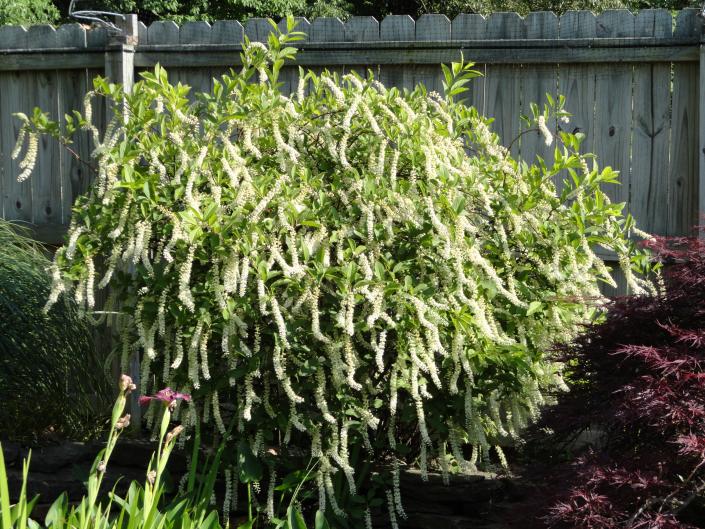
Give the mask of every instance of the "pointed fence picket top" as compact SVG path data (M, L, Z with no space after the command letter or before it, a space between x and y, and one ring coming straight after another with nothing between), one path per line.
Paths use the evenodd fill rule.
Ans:
M213 23L211 27L211 37L210 42L213 44L229 44L233 45L243 42L244 28L240 22L236 21L230 21L220 20Z
M380 24L373 16L365 17L359 16L361 17L353 17L345 22L344 31L344 40L352 42L372 42L380 40Z
M486 38L486 20L483 15L475 14L459 14L453 20L451 26L451 32L452 40L457 41L482 40Z
M451 21L445 15L433 14L424 14L416 21L415 30L415 37L417 41L422 41L441 42L451 40Z
M343 23L338 17L321 17L313 20L309 30L309 42L339 42L344 40L345 28Z
M195 22L187 22L180 27L179 36L179 40L180 44L188 45L191 44L212 44L212 27L210 23L203 21L197 21Z
M147 33L150 45L161 45L178 44L180 41L180 28L174 21L154 21L148 28Z
M380 39L386 41L411 41L415 40L416 31L414 19L408 15L391 15L384 18L380 24Z
M266 43L269 34L274 30L267 19L261 18L250 18L245 24L245 35L253 42L259 42Z
M530 114L532 102L542 107L546 95L564 94L571 121L549 123L550 128L584 133L583 150L596 152L602 165L609 164L621 172L622 185L605 188L614 201L624 201L642 227L657 234L684 235L705 210L705 61L701 44L703 23L695 8L672 13L665 10L643 10L636 14L616 9L596 15L588 11L570 11L558 16L549 12L535 12L522 17L514 13L460 14L451 21L443 15L370 17L299 19L297 30L307 33L304 39L293 44L301 49L294 63L285 65L280 74L281 90L288 95L297 90L299 66L319 71L326 68L339 73L370 68L385 84L411 90L420 82L430 91L442 91L441 65L465 57L484 75L471 83L462 100L494 119L493 128L513 154L530 163L539 159L550 165L555 145L546 145L542 136L522 123L517 116ZM0 27L0 215L34 225L36 235L47 242L60 243L68 222L73 198L88 189L92 170L49 142L42 143L36 174L26 182L16 183L17 161L9 159L19 127L13 112L28 112L37 105L57 117L75 108L79 109L95 75L104 75L129 85L134 76L158 63L168 69L170 80L190 85L192 99L197 91L212 89L212 79L238 65L244 38L263 43L274 29L267 20L190 22L179 25L171 21L158 21L146 25L129 16L122 35L73 23L64 26ZM74 148L86 159L93 148L86 134L79 134ZM111 111L96 100L95 120L102 130ZM286 20L278 21L277 30L286 32Z
M508 147L513 156L518 156L520 151L521 139L515 141L521 131L521 121L515 117L522 115L521 96L522 68L517 64L494 64L490 63L486 66L484 95L485 99L483 109L485 114L495 120L494 129L499 135L502 143ZM493 13L487 18L486 27L486 37L491 40L510 39L514 40L526 38L526 29L523 19L516 13Z

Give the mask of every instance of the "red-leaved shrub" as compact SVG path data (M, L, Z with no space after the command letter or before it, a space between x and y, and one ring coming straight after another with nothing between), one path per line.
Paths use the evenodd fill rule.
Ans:
M612 302L604 322L591 326L582 337L562 351L572 367L574 386L547 415L542 426L553 430L554 439L564 438L586 428L601 432L599 442L570 465L551 475L555 488L540 524L555 529L687 529L705 526L703 499L705 495L705 240L690 238L657 238L646 243L664 264L665 293L659 297L645 296L620 298Z

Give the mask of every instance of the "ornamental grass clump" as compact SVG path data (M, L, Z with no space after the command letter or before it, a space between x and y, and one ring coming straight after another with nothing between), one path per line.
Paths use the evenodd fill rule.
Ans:
M163 67L145 73L129 94L99 78L85 100L84 113L66 118L66 132L91 131L98 174L90 193L76 200L67 245L57 252L53 270L55 282L46 310L62 295L70 295L88 311L95 309L94 291L108 286L119 307L122 364L139 355L145 392L163 384L194 395L194 402L176 407L187 429L211 420L222 435L232 421L237 438L247 440L254 455L272 445L301 447L315 460L321 510L345 518L333 482L344 478L346 494L356 495L362 461L387 463L398 484L399 461L418 462L425 476L431 461L447 475L451 458L465 470L504 458L499 442L517 436L552 392L564 386L560 368L546 352L555 339L570 339L593 312L600 281L613 282L608 269L592 250L596 244L614 250L634 291L652 288L631 270L647 261L628 239L633 222L622 214L622 204L612 204L599 186L615 182L616 173L579 154L580 138L560 131L554 163L530 165L513 160L479 112L454 99L475 74L466 62L444 67L445 96L419 86L410 92L386 87L372 77L301 71L297 89L290 95L281 93L280 68L296 51L286 45L301 34L270 35L268 45L245 42L241 68L214 81L213 89L189 103L187 86L171 84ZM102 136L90 119L93 98L105 97L121 108ZM69 141L39 110L23 127L30 142L39 133L50 133ZM546 125L566 116L560 99L532 116ZM398 490L388 495L392 519L403 513ZM567 180L560 194L552 182L559 174ZM31 172L31 156L22 167Z
M45 248L30 239L30 232L17 224L0 220L0 439L39 442L61 438L82 439L93 437L100 429L100 423L109 408L109 387L101 361L94 349L90 326L79 316L76 304L70 299L61 302L47 315L42 310L51 289L51 278L47 272L51 263Z

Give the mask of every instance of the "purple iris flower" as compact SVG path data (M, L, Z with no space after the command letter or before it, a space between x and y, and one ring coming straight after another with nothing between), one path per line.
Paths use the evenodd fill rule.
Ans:
M163 389L151 396L141 396L139 399L139 404L143 406L154 400L160 401L171 409L177 400L183 400L187 402L191 402L191 396L188 394L177 392L168 387Z

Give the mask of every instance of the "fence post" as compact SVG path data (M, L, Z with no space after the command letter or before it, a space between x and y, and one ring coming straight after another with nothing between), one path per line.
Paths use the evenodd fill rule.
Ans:
M130 93L134 83L134 57L135 49L138 43L138 19L136 14L128 14L122 19L117 17L116 24L121 32L110 34L105 53L105 76L110 82L122 85L125 92ZM131 416L131 421L134 429L138 431L141 427L141 412L138 400L138 393L141 388L140 379L140 367L139 356L136 352L129 361L129 373L134 382L138 387L138 392L133 392L129 398L128 409ZM117 111L111 101L107 99L105 122L109 123ZM124 119L128 110L124 107L120 110ZM105 331L110 334L109 326Z
M134 81L134 58L135 48L138 43L138 20L136 14L128 14L122 19L117 18L116 25L120 28L120 32L109 35L108 43L105 54L105 75L111 82L121 84L127 93L131 92ZM106 108L106 123L111 120L113 108Z
M698 133L699 137L697 154L698 156L698 217L696 220L696 225L702 225L705 217L705 10L699 13L700 29L699 60L698 104L699 113L698 120ZM698 235L705 238L705 231L700 230Z

